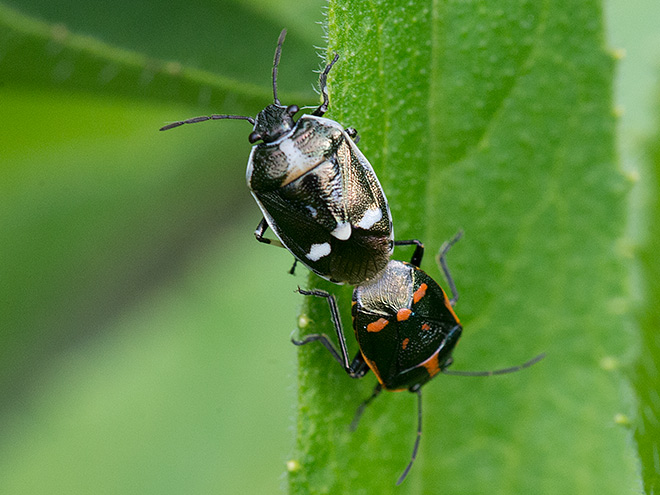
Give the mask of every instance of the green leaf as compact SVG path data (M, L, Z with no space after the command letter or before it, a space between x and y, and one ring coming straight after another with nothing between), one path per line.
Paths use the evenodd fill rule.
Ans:
M634 416L631 386L622 371L633 362L634 338L627 329L631 301L624 284L631 265L621 246L626 221L625 198L629 187L616 165L612 103L613 56L603 49L602 11L598 1L526 2L427 2L415 4L394 1L371 3L370 8L332 1L328 13L329 52L339 52L341 59L331 73L331 117L357 128L361 135L360 145L379 175L393 210L396 239L421 238L428 248L423 268L441 281L432 259L440 244L462 227L466 234L448 257L461 297L456 309L466 329L454 355L456 370L487 370L519 364L544 351L547 359L515 375L486 378L438 377L424 388L424 431L417 461L403 487L393 486L409 459L416 425L416 400L411 394L382 394L366 411L357 432L347 430L358 404L368 396L376 380L351 381L321 346L307 346L299 350L298 438L289 474L291 493L581 493L640 493L636 455L626 421ZM301 332L333 334L324 301L308 300L300 322ZM347 329L350 290L339 290ZM411 253L398 249L394 257L405 260ZM334 290L311 277L310 284Z
M635 438L638 444L646 493L656 493L660 488L660 426L658 419L660 412L660 399L658 395L660 388L660 378L657 373L660 362L660 343L658 339L658 329L660 325L660 311L656 302L660 296L660 265L658 261L658 253L660 249L660 152L660 127L656 127L656 131L648 145L648 162L643 170L646 179L644 187L646 222L647 229L639 255L645 282L644 301L640 309L639 318L642 330L641 355L635 367L635 389L639 403L639 414ZM656 105L656 115L660 117L660 106Z
M637 180L630 201L628 234L638 247L635 270L629 279L636 304L636 322L641 330L638 344L639 354L631 371L637 404L637 413L633 423L645 493L657 493L660 488L660 453L658 419L660 412L657 369L660 362L660 348L657 341L658 327L658 246L660 235L658 222L659 192L658 184L660 157L658 151L660 95L660 80L657 68L660 60L660 46L656 22L660 15L660 4L652 0L644 0L631 9L630 5L614 2L607 4L611 43L621 56L616 88L617 113L621 115L618 144L624 169ZM655 104L650 103L650 95L654 95Z
M20 0L22 14L0 3L0 86L4 127L0 169L0 292L2 323L0 334L0 465L2 493L130 493L275 492L285 447L280 434L288 413L276 405L286 402L280 342L288 336L295 281L279 275L290 257L255 243L249 230L260 218L242 183L247 147L245 126L200 125L165 133L154 132L164 122L210 112L254 114L270 100L269 77L275 38L283 26L289 30L279 78L283 101L315 103L310 88L318 62L309 49L321 43L320 2L260 0L174 4L158 1L97 4L77 1ZM633 417L647 490L652 490L655 472L653 414L634 421L632 393L622 373L634 359L625 288L629 266L622 256L625 186L614 165L610 92L612 61L604 52L599 4L508 2L481 2L359 4L329 8L330 49L343 57L331 74L332 117L361 131L361 146L378 171L393 209L397 238L419 237L428 245L424 269L442 282L432 258L440 243L462 227L467 232L448 259L462 294L457 309L466 329L456 353L455 369L491 369L521 362L543 350L546 360L517 375L484 379L439 377L424 388L425 427L419 459L399 493L625 493L642 490L626 420ZM347 432L356 407L372 390L374 377L352 383L321 348L301 348L297 446L288 463L292 493L388 493L407 462L414 438L416 402L410 394L383 394L366 412L356 433ZM654 404L656 385L644 364L657 359L652 348L641 360L635 391L644 415ZM326 305L308 306L299 320L305 331L330 331ZM650 8L625 10L644 14L646 32L630 21L626 32L656 33ZM350 289L343 288L342 308L347 329ZM643 103L645 92L622 84ZM655 328L650 318L644 337L649 343ZM609 21L620 28L626 22L621 15ZM653 42L639 44L646 55Z

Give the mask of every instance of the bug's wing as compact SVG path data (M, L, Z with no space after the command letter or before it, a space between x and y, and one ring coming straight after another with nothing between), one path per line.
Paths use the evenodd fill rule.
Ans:
M402 377L407 375L414 376L423 383L433 377L444 367L459 339L462 331L460 323L443 289L430 277L420 269L416 268L412 271L414 281L411 287L412 294L411 317L399 323L399 334L401 339L408 341L408 345L401 349L398 356L398 364Z
M407 263L390 261L382 276L367 284L356 288L354 295L354 324L361 351L385 388L399 390L425 383L441 370L456 344L461 333L461 327L443 291L437 283L421 270Z
M389 316L387 324L383 324L382 316L375 314L370 315L362 314L357 319L360 347L366 362L386 389L397 390L408 389L415 385L422 385L442 370L457 343L462 331L461 324L414 317L406 321L398 321L396 316ZM376 333L365 330L370 323L382 328Z
M376 274L387 264L392 248L389 208L380 200L383 196L376 179L354 171L360 164L348 141L342 141L328 159L321 162L314 169L281 187L265 192L253 192L271 228L293 255L314 272L334 282L357 284Z
M319 222L315 215L319 216L308 203L296 202L292 204L291 198L284 196L282 189L266 193L254 194L270 227L287 249L301 262L310 269L324 278L328 278L327 274L331 273L330 264L330 254L332 250L333 240L327 225Z
M352 140L337 122L309 115L301 117L291 135L280 142L254 146L249 163L247 174L248 183L271 229L299 261L324 278L339 283L359 284L372 277L386 266L393 249L392 220L385 196L371 166Z
M344 205L347 217L351 219L352 226L357 229L368 230L375 235L381 235L393 241L393 231L391 213L384 191L371 165L350 137L344 133L345 139L338 148L337 156L341 158L339 164L342 177Z

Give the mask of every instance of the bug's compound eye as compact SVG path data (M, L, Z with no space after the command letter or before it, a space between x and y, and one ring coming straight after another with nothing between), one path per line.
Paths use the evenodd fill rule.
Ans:
M299 107L296 105L290 105L286 108L286 112L291 116L295 115L299 111Z
M250 144L253 144L262 139L262 137L257 131L253 131L248 137Z

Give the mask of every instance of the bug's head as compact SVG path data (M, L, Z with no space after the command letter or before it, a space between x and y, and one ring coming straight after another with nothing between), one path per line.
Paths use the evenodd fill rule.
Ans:
M255 120L254 130L249 136L249 142L253 144L260 140L266 143L270 143L276 140L291 130L295 124L293 117L299 110L298 106L294 105L284 106L274 103L263 109L257 116Z
M278 67L281 54L282 45L286 36L286 29L283 29L279 36L275 53L272 75L273 99L274 103L269 105L257 115L254 126L254 130L249 136L249 142L253 144L260 140L267 144L275 141L288 132L294 127L295 123L293 116L299 111L299 107L295 105L284 106L281 104L277 94L277 79Z

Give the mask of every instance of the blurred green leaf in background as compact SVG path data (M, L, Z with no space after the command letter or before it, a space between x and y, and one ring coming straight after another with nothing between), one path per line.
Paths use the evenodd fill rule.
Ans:
M158 133L163 123L212 112L254 115L271 101L270 73L277 34L288 28L278 82L283 103L316 104L316 73L326 55L336 50L342 56L331 74L331 118L359 129L363 149L381 178L392 207L397 238L420 237L428 246L423 268L444 285L432 255L460 227L467 233L449 257L462 296L457 309L467 330L455 354L455 369L490 369L519 363L544 350L547 360L522 373L488 380L440 376L424 388L425 428L419 459L399 493L641 493L658 489L658 342L654 284L645 285L657 271L657 184L649 179L658 136L650 110L660 62L660 5L652 0L600 3L594 0L541 3L528 1L362 2L227 1L174 4L155 0L106 4L26 0L0 3L0 397L0 493L395 493L394 482L408 460L414 438L415 402L411 394L384 394L367 410L356 433L347 431L356 406L368 395L376 379L350 380L322 348L293 349L288 339L298 320L303 332L330 331L326 305L302 301L295 286L324 285L301 269L291 278L289 253L256 243L252 234L261 216L244 183L250 126L243 122L215 122ZM641 266L632 265L633 245L647 241ZM628 49L614 81L614 47ZM633 301L641 313L641 337L631 317ZM347 312L350 289L343 288L340 303ZM616 128L619 105L627 109ZM626 177L640 177L637 188Z
M294 350L288 341L299 303L293 291L301 281L287 275L291 255L256 244L252 233L261 216L244 184L250 126L239 122L162 134L157 129L169 120L222 110L253 115L270 101L270 73L275 40L283 25L291 29L282 76L282 92L317 102L313 89L320 61L313 47L322 40L321 3L302 8L285 2L201 2L176 5L157 1L137 3L27 2L0 5L0 112L3 121L0 187L0 322L0 493L270 493L280 490L285 459L289 452Z

